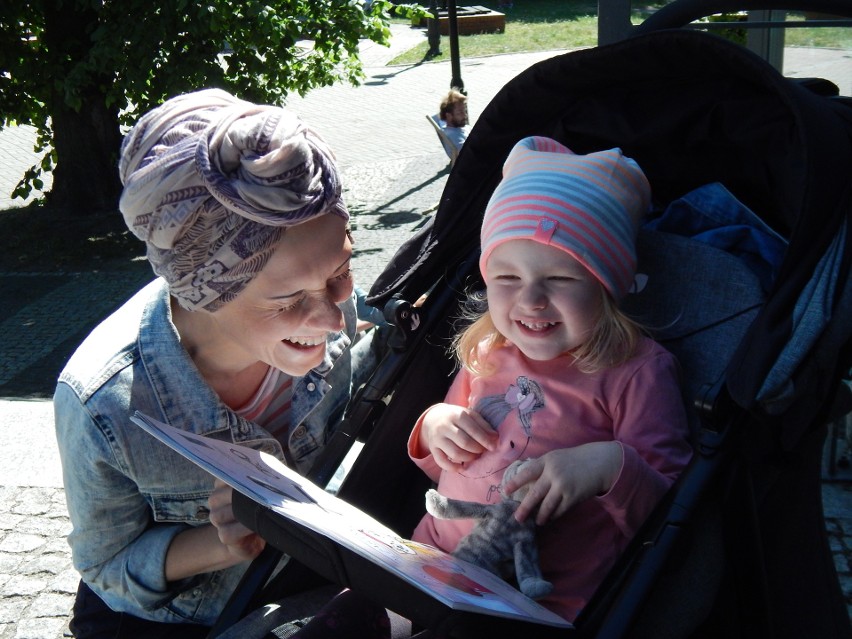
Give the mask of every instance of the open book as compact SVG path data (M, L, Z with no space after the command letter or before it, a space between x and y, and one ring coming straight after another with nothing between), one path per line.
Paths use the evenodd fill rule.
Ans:
M402 538L370 516L317 486L287 467L274 456L232 443L199 436L174 428L136 411L131 420L179 453L254 501L353 552L452 609L570 629L572 624L532 600L492 573L430 546Z

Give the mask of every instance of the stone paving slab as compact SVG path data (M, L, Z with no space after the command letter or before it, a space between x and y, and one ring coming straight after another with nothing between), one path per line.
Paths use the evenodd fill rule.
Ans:
M0 639L51 639L66 636L68 615L72 607L79 577L70 563L70 555L65 538L70 531L63 489L48 487L20 487L14 486L0 486L0 512L4 513L0 525Z

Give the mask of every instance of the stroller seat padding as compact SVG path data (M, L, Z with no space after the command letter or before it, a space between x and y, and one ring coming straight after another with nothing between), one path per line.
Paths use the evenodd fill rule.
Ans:
M695 433L697 417L691 407L704 385L711 385L721 378L733 352L763 302L764 297L758 277L743 261L723 250L693 239L670 233L642 229L637 244L638 263L637 280L643 288L627 295L623 303L624 310L652 333L653 337L677 357L683 372L683 392L690 415L690 426Z

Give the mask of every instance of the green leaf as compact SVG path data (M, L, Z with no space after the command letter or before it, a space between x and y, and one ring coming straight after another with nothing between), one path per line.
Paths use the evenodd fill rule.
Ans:
M47 174L60 163L68 180L114 179L114 174L92 177L83 173L73 160L78 150L64 146L54 152L52 122L64 122L59 116L72 111L81 115L74 126L92 127L77 136L96 148L104 158L117 158L121 134L144 112L177 94L208 86L221 86L255 102L282 103L290 92L304 94L314 88L337 82L359 82L364 75L356 53L360 38L387 44L390 34L388 22L391 11L417 11L417 5L403 5L396 10L388 0L374 0L367 12L361 0L175 0L152 3L148 0L64 0L60 2L6 2L0 16L0 115L3 127L13 123L36 126L40 152L47 151L37 167L38 173L26 172L15 192L28 197L41 173ZM312 40L313 51L305 52L303 41ZM224 53L226 42L234 51Z

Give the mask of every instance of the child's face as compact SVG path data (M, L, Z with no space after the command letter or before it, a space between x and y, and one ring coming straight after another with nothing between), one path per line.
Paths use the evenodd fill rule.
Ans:
M576 348L589 338L602 310L601 284L585 267L563 250L529 240L518 239L506 242L496 247L488 258L485 275L489 310L495 325L501 334L514 344L530 359L540 361L552 359Z

